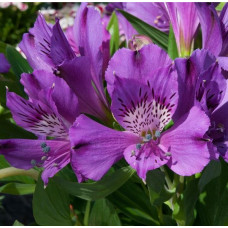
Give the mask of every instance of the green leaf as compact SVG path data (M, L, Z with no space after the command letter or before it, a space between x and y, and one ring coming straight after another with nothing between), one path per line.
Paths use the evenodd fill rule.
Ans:
M120 187L133 175L135 171L129 167L124 167L120 169L111 174L106 176L101 180L97 182L91 183L79 183L67 181L59 177L55 177L55 181L67 192L70 194L86 200L95 200L103 198L107 196L118 189Z
M228 199L228 164L222 160L221 161L221 174L217 177L215 178L206 185L203 192L200 196L200 198L199 202L197 206L197 209L201 223L202 224L206 226L227 226L228 224L228 203L227 205Z
M14 226L25 226L17 220L16 219L13 225Z
M49 180L48 186L44 190L44 184L40 177L39 179L36 186L35 192L33 198L33 212L35 220L39 225L46 226L61 226L68 226L72 225L72 222L70 216L70 207L69 196L53 179Z
M20 78L21 74L24 73L32 73L32 71L33 71L31 67L28 63L26 59L24 59L20 53L13 47L9 45L7 45L6 50L6 56L10 64L13 71L18 78Z
M118 50L119 46L119 28L118 19L115 12L113 12L111 18L107 27L107 29L110 33L111 34L110 47L110 52L111 56Z
M164 202L168 200L173 196L174 192L174 191L172 192L168 191L166 187L165 186L165 175L161 170L157 169L156 170L150 171L147 173L147 177L146 181L148 186L150 199L151 204L154 205L158 206L162 204Z
M7 45L3 42L0 41L0 53L4 53L5 54L6 47Z
M174 59L178 57L178 51L175 37L172 26L170 25L169 35L168 46L168 54L172 60L173 59Z
M156 208L152 206L148 200L148 195L144 192L142 188L140 188L138 184L133 183L130 179L126 184L125 184L119 189L110 195L108 196L108 200L110 200L115 207L116 207L124 214L132 220L142 225L159 225L158 217Z
M13 183L10 183L6 184L0 187L0 193L2 193L14 195L25 195L34 193L35 188L35 184L29 184Z
M122 10L118 10L131 24L137 31L139 34L144 35L145 35L151 38L154 43L158 45L162 48L167 51L168 49L168 35L165 33L151 26L145 22L134 16Z
M205 186L211 181L215 178L219 176L221 172L221 163L218 161L212 160L207 166L202 173L202 176L200 178L198 187L199 187L200 192L202 192Z
M197 201L199 196L198 185L198 179L193 179L195 180L191 180L187 185L183 193L183 195L181 195L177 201L174 206L175 210L174 208L173 218L177 221L178 225L192 225L195 219L195 214L194 209L195 211L195 205Z
M95 202L91 211L90 217L89 220L89 226L121 226L121 223L117 213L115 209L111 203L106 199L102 199L95 201Z

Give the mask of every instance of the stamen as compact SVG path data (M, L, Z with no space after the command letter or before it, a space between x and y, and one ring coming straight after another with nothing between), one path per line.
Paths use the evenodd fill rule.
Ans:
M41 150L45 153L45 154L49 152L50 151L50 147L46 146L46 147Z
M44 156L40 159L43 161L47 159L47 156Z
M145 138L148 140L151 140L152 139L152 135L150 134L146 134Z
M135 150L132 150L131 153L131 157L135 156Z
M47 147L47 144L44 142L40 144L41 148L43 148Z
M155 133L155 137L158 138L159 138L161 134L160 131L156 130Z
M31 165L36 166L37 163L36 160L31 160Z
M141 149L141 144L139 143L137 144L136 145L136 149L139 149L137 150Z

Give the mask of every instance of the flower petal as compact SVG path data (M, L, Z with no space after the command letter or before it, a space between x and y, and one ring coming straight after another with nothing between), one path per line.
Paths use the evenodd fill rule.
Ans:
M52 71L52 66L51 66L42 59L38 54L35 44L34 36L28 33L25 33L23 36L22 40L19 44L19 46L22 51L25 55L30 65L33 69L44 69L47 71L53 72Z
M112 95L113 89L113 85L115 80L115 76L122 78L137 79L142 81L146 81L149 77L161 67L165 67L171 64L172 62L167 53L157 46L153 44L148 44L138 51L134 51L127 49L123 48L117 51L109 62L109 66L106 72L106 80L108 84L107 86L109 94Z
M175 111L177 103L178 98L177 87L177 81L176 72L169 67L166 68L161 68L155 73L151 75L148 78L147 84L142 83L138 80L122 78L116 76L116 80L114 85L114 89L112 97L112 104L111 109L115 117L120 124L126 129L140 135L149 132L153 134L157 129L161 132L165 125L171 120L172 116Z
M111 129L99 124L96 122L83 115L78 117L73 126L70 130L70 136L72 147L72 166L76 173L81 173L84 177L98 181L110 168L111 166L123 157L123 153L126 148L130 145L139 142L140 138L129 132L122 132Z
M133 168L137 171L138 176L144 180L145 182L146 178L147 171L155 169L167 163L169 159L166 155L165 157L165 152L163 151L151 140L150 142L146 143L138 150L135 145L130 145L124 152L124 156L126 160L131 166Z
M79 114L78 101L77 97L67 84L62 78L57 77L51 73L43 70L36 70L31 74L22 74L21 78L21 82L24 86L26 92L31 100L38 100L40 99L39 95L40 91L48 89L54 86L51 96L55 104L59 114L61 115L61 119L62 119L66 120L64 122L67 126L72 125L75 120L75 119Z
M44 140L38 140L18 139L7 139L3 140L0 140L0 154L2 154L11 165L17 168L25 169L29 169L34 167L34 165L41 166L42 166L43 163L42 158L44 156L48 156L48 153L52 153L63 145L66 144L66 141ZM46 148L46 153L44 152L44 148L41 147L45 145L47 149Z
M63 138L67 137L66 129L62 122L58 117L53 111L52 109L43 103L39 102L35 104L20 97L16 94L12 92L7 92L7 105L11 112L16 123L20 126L32 132L37 135L51 136L54 137Z
M200 2L202 3L195 3L197 11L198 11L198 15L200 22L202 31L203 47L204 48L210 51L216 56L218 56L221 51L222 46L223 42L222 37L222 33L219 19L216 11L214 6L212 5L208 6L207 2L205 3Z
M71 48L60 26L59 21L58 19L53 27L53 33L51 37L50 50L51 59L56 66L60 65L65 61L67 61L73 59L75 56L75 54Z
M195 50L192 55L189 59L183 58L179 58L175 60L175 66L177 70L178 76L178 87L179 99L178 106L175 113L173 117L174 121L175 122L185 114L193 107L195 99L195 96L196 84L200 74L201 73L209 68L215 61L215 57L205 50ZM185 101L187 100L188 102Z
M189 176L202 171L202 170L208 163L210 159L210 155L207 143L203 138L210 125L210 121L206 114L198 107L193 107L187 115L183 116L183 118L171 128L162 135L160 141L160 148L172 155L168 164L171 169L176 173L183 176Z

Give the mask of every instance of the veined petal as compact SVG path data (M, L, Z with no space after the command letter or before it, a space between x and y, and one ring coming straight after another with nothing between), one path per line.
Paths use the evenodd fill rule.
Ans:
M134 51L127 49L123 48L117 51L109 62L109 66L106 72L105 78L108 84L107 86L109 94L112 95L115 78L117 76L121 78L125 78L141 80L141 81L146 82L149 77L161 67L165 67L171 64L172 62L167 53L157 46L153 44L148 44L138 51Z
M120 124L126 129L136 134L142 135L148 132L154 134L157 130L161 132L165 125L171 120L172 116L175 111L177 103L178 98L177 85L177 77L176 72L169 67L165 68L161 68L155 73L151 75L148 78L147 84L142 83L138 80L122 78L116 76L116 80L114 86L114 90L112 96L112 104L111 109L115 117Z
M179 52L180 53L182 57L188 56L191 54L194 38L199 22L198 16L196 10L195 3L185 2L180 2L174 3L169 2L165 3L169 16L172 25L176 40Z
M67 28L65 34L68 41L71 47L76 55L76 56L80 56L79 48L78 47L75 41L74 36L73 30L73 26L71 26Z
M57 146L55 150L51 150L48 154L47 158L45 159L43 164L44 170L42 173L42 176L41 176L43 180L45 185L47 185L48 181L49 178L53 177L53 176L67 165L70 163L70 157L71 153L70 152L71 150L69 141L64 142L66 143L62 143L58 148Z
M29 30L29 33L33 35L34 36L35 46L35 47L40 58L45 62L51 66L54 66L53 62L51 58L51 45L52 27L46 23L45 18L41 15L43 14L39 14L34 25L34 27Z
M0 73L7 73L8 72L10 68L10 64L9 63L5 57L3 53L0 53Z
M43 162L42 157L44 156L48 156L48 153L54 153L55 150L59 148L63 145L66 144L66 141L43 140L13 139L6 139L4 140L0 140L0 154L2 154L11 165L17 168L25 169L29 169L32 168L37 165L38 166L42 166Z
M51 37L50 48L50 54L54 64L57 66L62 64L65 60L66 61L73 59L75 56L75 54L71 48L60 26L59 21L58 19L53 27L52 31L53 33Z
M81 112L84 113L90 114L99 118L103 120L107 118L106 117L105 111L109 105L105 105L107 101L103 101L105 100L99 96L100 94L95 90L91 75L91 70L89 66L88 67L89 61L90 61L88 57L84 56L80 57L76 57L76 58L72 60L67 62L60 67L61 75L68 84L73 91L77 95L80 109Z
M72 148L72 166L76 173L81 173L84 177L98 181L110 168L111 166L123 157L123 153L126 148L130 145L138 143L140 140L140 138L129 132L122 132L111 129L99 124L96 122L83 115L81 115L76 119L75 123L70 130L70 137Z
M21 83L25 86L25 91L28 95L31 100L38 100L40 99L39 95L41 90L46 90L53 87L53 91L51 96L61 117L64 121L65 125L68 127L72 125L79 113L78 101L77 97L73 91L68 85L62 78L57 77L51 73L43 70L36 70L31 74L22 74L21 79Z
M209 69L200 74L199 79L197 82L196 91L196 102L200 102L201 107L202 107L207 114L211 114L218 106L223 99L226 89L226 80L223 75L219 66L218 63L214 63Z
M188 114L187 114L178 122L171 128L167 131L162 134L160 141L160 148L164 151L171 154L170 160L168 164L171 169L176 173L183 176L189 176L202 171L202 170L208 163L210 159L210 155L208 147L206 140L203 140L204 136L208 129L210 125L210 121L206 114L198 107L193 107Z
M138 176L144 180L145 182L146 178L147 171L155 169L167 163L169 159L169 157L165 155L165 152L160 149L158 145L157 145L151 140L150 142L146 143L139 149L136 148L136 145L130 145L124 152L124 156L126 160L131 166L133 168L137 171Z
M223 42L222 37L222 33L219 19L216 11L214 6L212 5L208 6L208 4L206 3L195 3L198 14L198 15L200 22L202 31L203 47L204 48L211 51L215 56L218 56L221 51L222 46Z
M220 15L219 19L221 23L221 28L222 32L223 42L222 49L220 53L220 56L227 56L228 52L228 4L226 3L223 8Z
M185 114L193 107L195 99L196 84L200 74L201 73L209 68L215 61L215 57L205 50L195 50L189 59L183 58L179 58L175 60L175 66L177 70L178 78L178 89L179 97L178 106L176 111L173 117L174 121L175 122Z
M52 136L52 137L65 138L68 136L65 127L62 122L58 117L56 113L54 113L52 109L43 103L39 102L33 103L22 98L16 94L12 92L7 92L7 105L11 112L16 123L20 126L32 132L37 135Z

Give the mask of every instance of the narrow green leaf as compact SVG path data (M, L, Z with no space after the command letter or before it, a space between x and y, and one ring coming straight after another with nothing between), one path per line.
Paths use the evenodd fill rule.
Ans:
M21 74L24 73L32 73L32 71L33 71L31 67L28 63L26 59L24 59L20 53L13 47L9 45L7 45L6 50L6 56L10 64L13 71L18 78L20 78Z
M219 176L221 172L221 163L218 161L212 160L207 166L202 173L202 176L200 178L198 187L199 187L200 192L202 192L205 186L211 181L215 178Z
M169 35L168 46L168 54L172 60L173 59L174 59L178 57L178 51L175 37L172 26L170 25Z
M162 48L167 51L168 49L168 36L166 33L162 32L136 17L122 10L118 10L131 24L137 31L139 34L144 35L145 35L151 38L154 43L158 45Z
M111 34L110 47L110 52L111 56L118 50L119 46L119 28L118 19L115 12L113 12L111 18L107 27L107 29L110 33Z
M33 212L35 220L39 225L48 226L58 226L68 226L72 225L72 222L70 216L70 208L69 195L61 188L59 186L53 179L50 180L46 189L44 189L44 184L40 177L39 179L36 186L35 192L33 198Z
M95 202L91 211L89 222L88 226L121 226L121 223L117 213L115 209L111 203L106 199L102 199L95 201Z
M59 177L54 178L57 183L67 192L70 194L86 200L95 200L103 198L107 196L118 189L120 187L133 175L135 171L129 167L124 167L120 169L111 174L106 176L101 180L97 182L91 183L82 183L70 182L63 179Z
M13 183L10 183L6 184L0 187L0 193L2 193L14 195L22 195L33 194L35 189L35 184L29 184Z

